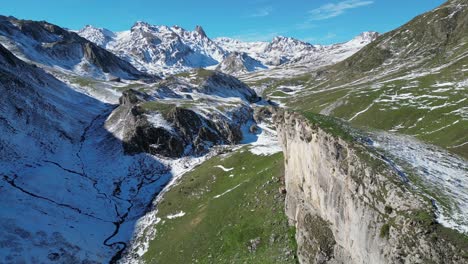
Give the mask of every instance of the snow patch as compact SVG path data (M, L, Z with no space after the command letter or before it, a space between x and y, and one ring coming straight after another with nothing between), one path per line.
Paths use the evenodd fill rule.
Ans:
M173 219L181 217L185 215L186 213L182 211L179 212L174 214L169 215L168 214L166 218L169 219Z
M249 149L250 152L256 155L261 155L268 156L283 151L278 140L276 131L268 127L265 123L262 123L257 126L261 129L261 133L258 136L257 140L251 143Z
M234 169L235 168L225 168L224 166L220 165L215 165L217 166L213 166L221 169L224 170L222 171L228 172Z
M216 199L222 196L223 196L228 193L239 187L239 186L243 184L241 183L239 184L234 187L230 189L229 189L221 194L214 196L213 199Z
M435 146L423 143L411 137L388 133L376 133L374 136L374 146L387 152L394 157L412 167L423 182L424 187L429 189L438 197L429 197L434 200L437 207L437 221L446 227L455 229L468 235L468 162L462 158L450 153ZM445 201L443 203L438 201L438 199Z

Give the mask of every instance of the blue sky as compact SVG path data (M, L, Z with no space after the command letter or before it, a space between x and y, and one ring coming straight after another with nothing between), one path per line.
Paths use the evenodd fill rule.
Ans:
M325 44L342 42L350 39L361 32L371 30L381 32L387 32L405 23L415 16L436 7L444 2L443 0L286 0L239 0L235 1L207 0L172 0L168 1L154 0L16 0L3 2L0 6L0 15L12 15L22 19L45 20L63 27L78 29L87 24L107 28L114 31L128 30L137 21L145 21L151 24L164 25L178 25L191 30L197 25L202 25L209 37L229 36L248 41L261 40L268 40L277 35L295 37L313 43Z

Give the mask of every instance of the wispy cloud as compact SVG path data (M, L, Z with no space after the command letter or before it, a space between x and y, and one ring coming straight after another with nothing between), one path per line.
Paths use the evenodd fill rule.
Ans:
M346 10L352 9L373 4L373 1L369 0L347 0L336 3L332 3L323 5L318 8L309 11L310 16L310 20L323 20L335 17L340 15L346 12Z
M270 6L266 6L261 8L260 8L255 11L254 13L250 14L250 17L264 17L270 15L273 10L274 9Z

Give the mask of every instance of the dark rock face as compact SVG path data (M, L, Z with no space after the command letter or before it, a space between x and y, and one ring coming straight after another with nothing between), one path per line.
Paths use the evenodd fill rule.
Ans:
M121 120L124 130L122 139L125 152L128 154L134 154L143 152L175 158L185 155L199 155L207 152L212 145L231 144L235 144L240 142L242 138L241 126L248 121L253 119L253 111L247 107L243 107L231 114L232 118L236 122L230 122L223 117L214 115L205 117L192 110L178 107L175 107L162 115L172 129L165 127L157 127L148 120L148 114L152 114L138 105L146 101L148 95L133 90L129 90L124 92L121 98L119 99L120 105L113 113L114 117L110 118L108 122L116 122L112 120Z
M239 97L243 98L252 103L260 101L260 99L253 89L249 87L244 83L236 78L230 75L217 71L213 71L208 77L201 85L199 91L208 94L212 94L224 97Z
M201 26L198 25L195 27L195 31L201 36L205 38L207 38L207 36L204 30Z
M18 60L11 52L1 45L0 46L0 58L5 61L9 65L14 67L17 66Z
M244 73L256 71L258 69L266 69L266 67L259 61L251 57L247 54L243 52L232 52L217 66L216 70L221 71L228 74L237 75Z
M262 122L263 120L270 119L273 115L272 111L273 109L271 106L269 107L264 107L258 108L256 109L254 114L254 118L256 121L257 122Z
M165 129L158 127L154 127L142 116L137 113L134 123L134 128L131 133L127 133L123 143L124 149L128 154L132 154L144 152L170 157L180 157L184 151L184 143L182 139L175 136Z

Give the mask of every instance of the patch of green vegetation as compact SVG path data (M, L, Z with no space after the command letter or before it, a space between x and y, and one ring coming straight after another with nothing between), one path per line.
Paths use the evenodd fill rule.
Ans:
M275 79L267 78L253 82L250 82L249 85L254 86L260 86L265 85L269 86L263 91L263 96L274 93L279 87L284 86L301 86L299 85L306 86L307 84L311 78L310 74L305 74L303 75L292 76L288 78Z
M335 90L325 90L316 92L314 96L297 96L288 104L291 108L306 111L310 111L318 113L327 107L333 104L337 103L339 104L342 99L349 93L349 89L337 89Z
M146 87L145 85L137 83L132 83L125 86L120 87L116 87L116 90L121 91L125 91L131 89L137 90L140 91L144 90Z
M390 233L390 224L387 223L383 225L380 230L380 237L383 238L388 238Z
M284 197L278 190L281 185L280 178L284 175L283 158L281 153L270 156L257 156L244 149L212 158L182 177L180 182L166 193L158 206L158 216L163 220L153 227L157 230L155 239L150 242L149 249L143 257L148 263L296 263L295 255L296 249L294 238L294 229L289 226L284 211ZM184 211L183 216L171 219L167 217ZM221 169L218 165L233 169L228 171Z
M186 72L181 72L173 75L173 76L178 77L182 77L186 78L190 77L190 72L188 71L184 71Z
M311 112L300 112L305 117L314 125L318 126L325 131L332 135L343 139L349 142L355 141L352 135L351 128L342 121L336 118L315 113Z
M272 78L267 77L258 80L252 81L248 81L250 80L245 81L246 84L251 87L256 87L269 86L277 81L276 79L272 79ZM265 94L264 92L263 97Z
M281 91L276 91L271 94L269 94L269 97L273 96L274 97L283 97L290 96L286 93Z
M466 259L468 259L468 236L460 233L455 230L445 227L441 225L437 224L435 230L433 234L433 239L440 239L454 243L457 247L465 250L460 254Z
M201 68L199 68L195 71L196 77L205 79L212 76L214 73L214 71Z
M434 216L433 214L429 212L424 210L419 210L421 211L416 211L411 213L410 215L411 219L412 219L422 225L427 227L432 225L435 223Z
M94 79L90 78L82 77L73 77L75 78L71 78L71 82L83 87L91 87L99 82Z
M149 102L145 102L139 105L144 111L152 111L159 112L164 115L167 115L169 112L170 111L176 107L176 105L171 103L165 103L158 101L147 101Z
M326 256L331 257L333 253L336 242L332 231L330 228L330 223L326 221L317 215L313 215L307 214L304 218L304 227L309 235L312 242L312 244L303 244L306 250L305 251L313 257L317 255L320 252Z

